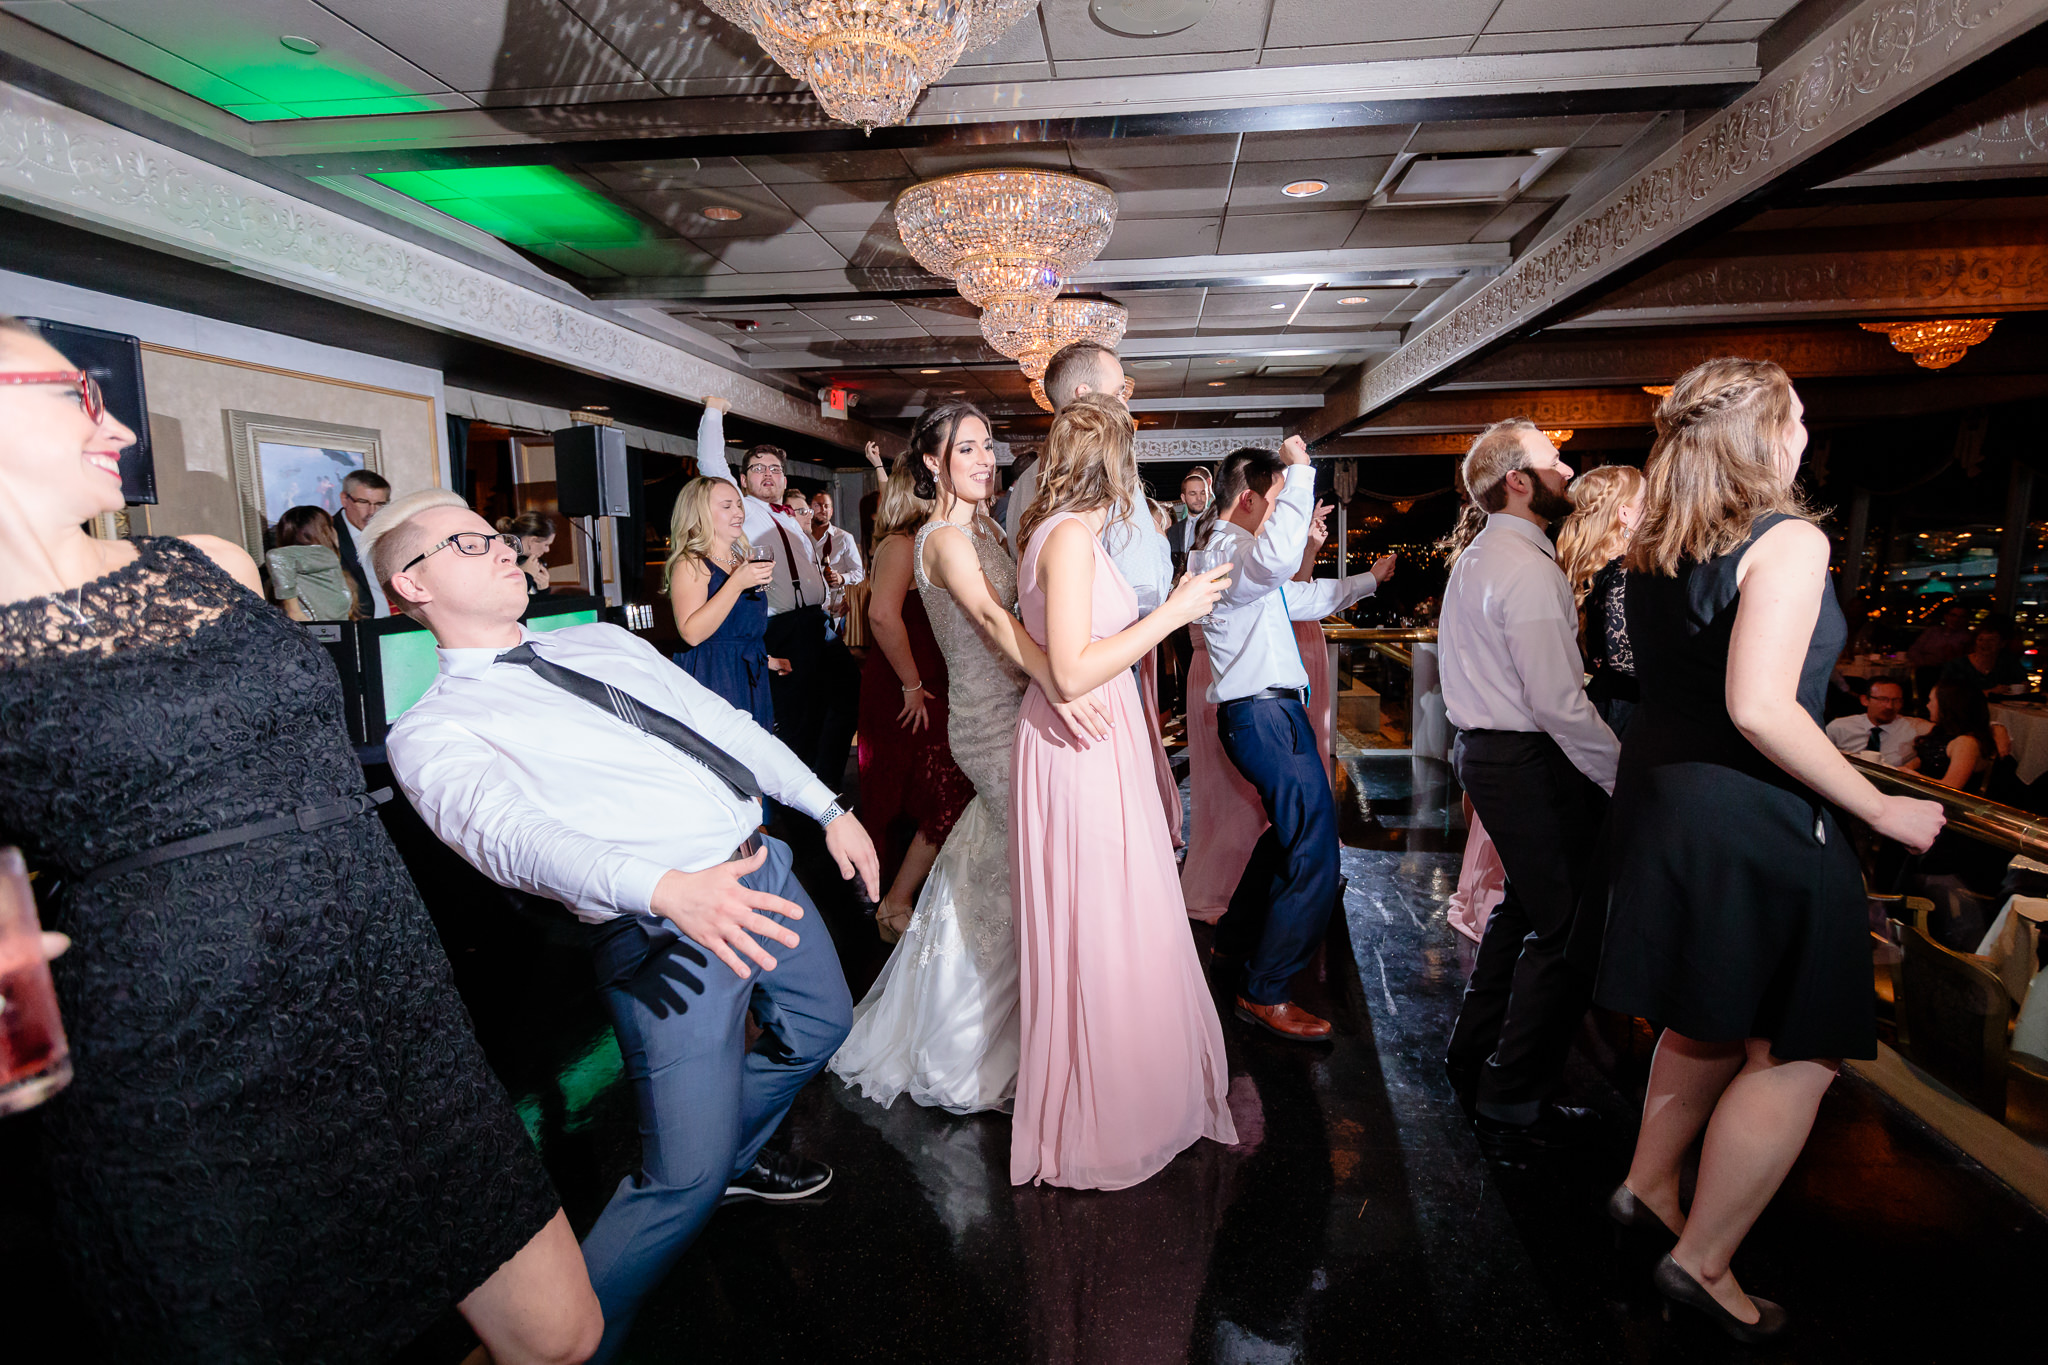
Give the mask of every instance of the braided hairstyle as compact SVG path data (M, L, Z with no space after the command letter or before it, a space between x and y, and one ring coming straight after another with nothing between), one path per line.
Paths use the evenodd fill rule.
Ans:
M1653 415L1657 436L1645 466L1645 507L1626 560L1629 570L1675 575L1683 561L1704 562L1729 553L1746 540L1758 518L1777 511L1812 521L1814 514L1803 504L1781 465L1797 426L1792 385L1787 373L1773 361L1724 357L1701 362L1679 378Z
M961 423L968 418L978 419L988 431L994 430L985 413L971 402L954 402L927 409L920 417L910 437L910 465L915 496L928 502L938 503L942 487L948 496L953 493L949 468L951 448L957 438ZM926 460L935 461L938 467L935 471Z
M1454 487L1460 498L1459 512L1451 530L1434 545L1444 555L1444 566L1447 572L1485 527L1489 514L1486 509L1471 498L1466 486L1464 472L1464 460L1462 456L1454 465L1452 475Z

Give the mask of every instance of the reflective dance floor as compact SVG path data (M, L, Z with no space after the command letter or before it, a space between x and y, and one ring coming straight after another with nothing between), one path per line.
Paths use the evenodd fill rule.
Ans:
M2048 1268L2048 1220L1861 1083L1845 1079L1831 1092L1808 1150L1736 1261L1745 1284L1786 1304L1800 1323L1781 1347L1744 1352L1685 1316L1662 1322L1644 1259L1615 1247L1600 1205L1625 1170L1647 1039L1589 1035L1573 1060L1575 1086L1609 1118L1606 1142L1546 1171L1518 1174L1485 1165L1437 1063L1461 987L1465 944L1444 921L1463 831L1440 765L1374 755L1345 760L1351 780L1345 819L1346 924L1333 928L1319 995L1339 1026L1333 1045L1305 1048L1254 1034L1225 1015L1240 1146L1199 1145L1140 1188L1111 1194L1009 1186L1007 1118L873 1107L828 1077L805 1091L784 1130L792 1146L836 1166L834 1188L811 1205L724 1209L643 1314L626 1358L638 1362L1229 1362L1321 1362L1848 1361L1960 1359L2039 1338L2041 1274ZM630 1166L637 1139L630 1103L577 951L541 917L480 903L442 924L482 1036L515 1093L580 1232ZM0 1324L48 1320L66 1299L33 1206L11 1198L0 1223ZM885 955L848 903L825 907L858 996ZM407 1353L406 1364L459 1360L469 1342L454 1317ZM20 1158L26 1126L0 1124L0 1157ZM49 1360L81 1358L53 1340Z

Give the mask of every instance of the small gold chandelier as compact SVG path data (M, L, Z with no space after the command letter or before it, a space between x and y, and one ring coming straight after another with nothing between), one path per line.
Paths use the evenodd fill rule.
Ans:
M1892 323L1861 323L1861 329L1886 335L1896 350L1910 356L1918 366L1931 369L1942 369L1954 364L1964 357L1969 348L1988 339L1997 322L1995 318Z
M1107 243L1116 218L1116 198L1105 186L1067 173L1027 169L973 170L919 183L903 191L893 207L900 237L911 255L929 271L952 280L965 300L984 308L1053 300L1070 274L1095 258Z
M809 85L828 115L866 130L902 122L926 86L942 78L964 53L991 44L1036 4L1036 0L703 0L710 10L752 34L766 53L791 76Z
M1574 429L1545 429L1541 432L1555 446L1560 446L1570 441L1575 433Z
M980 323L984 340L999 353L1017 360L1028 378L1040 379L1052 356L1072 342L1089 339L1113 350L1121 341L1129 321L1126 308L1108 300L1070 297L1042 303L1026 299L1002 299L984 309Z

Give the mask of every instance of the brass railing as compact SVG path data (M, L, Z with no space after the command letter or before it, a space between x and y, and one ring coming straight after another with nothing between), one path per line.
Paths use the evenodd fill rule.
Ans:
M1413 670L1413 651L1408 646L1419 643L1434 643L1439 636L1436 627L1382 628L1361 628L1342 623L1339 618L1328 618L1321 627L1326 641L1343 644L1361 644L1405 669Z
M1946 809L1950 828L2007 849L2048 861L2048 823L2025 811L1938 783L1927 777L1878 764L1850 754L1850 762L1883 792L1939 801Z

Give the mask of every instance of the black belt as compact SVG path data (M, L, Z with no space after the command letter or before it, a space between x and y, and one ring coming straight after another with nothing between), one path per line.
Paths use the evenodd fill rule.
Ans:
M387 787L376 791L352 795L327 804L303 807L294 813L230 829L170 842L96 867L79 879L78 885L87 886L143 868L253 841L275 834L291 832L311 832L337 825L371 810L393 798L393 789Z
M1305 688L1268 687L1245 697L1233 699L1220 704L1221 706L1266 699L1294 700L1306 707L1309 697L1309 691Z

